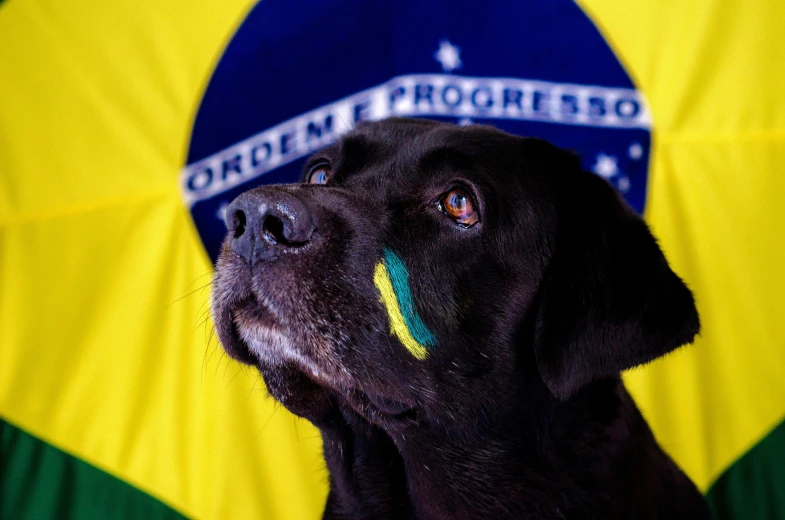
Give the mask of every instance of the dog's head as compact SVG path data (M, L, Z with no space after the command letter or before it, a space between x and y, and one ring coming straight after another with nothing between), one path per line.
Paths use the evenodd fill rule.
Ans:
M652 360L694 339L700 326L691 293L670 268L644 222L627 207L605 181L581 169L576 157L540 140L516 137L482 125L462 127L428 121L399 119L366 124L307 161L301 184L263 187L244 193L230 205L225 216L229 231L216 270L213 301L215 323L222 345L233 358L258 366L273 396L300 414L320 392L336 393L372 422L399 425L429 420L436 424L471 424L475 418L504 411L504 395L520 397L520 389L541 389L564 401L595 380L618 376L621 370Z

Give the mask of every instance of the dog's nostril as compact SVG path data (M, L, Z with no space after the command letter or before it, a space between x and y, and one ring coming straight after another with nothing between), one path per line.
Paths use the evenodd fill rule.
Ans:
M232 217L232 226L233 234L234 238L240 238L244 234L246 226L246 217L245 213L241 210L236 210Z
M281 219L273 215L267 215L264 220L263 225L263 230L265 234L273 240L273 242L281 244L287 244L287 241L284 235L284 225Z

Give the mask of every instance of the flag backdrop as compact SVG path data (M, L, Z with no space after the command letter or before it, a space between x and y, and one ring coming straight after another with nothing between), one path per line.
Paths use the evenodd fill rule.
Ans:
M704 328L696 344L625 376L628 385L662 445L706 493L718 519L785 519L785 140L785 11L776 1L666 2L655 0L622 3L603 0L472 3L248 1L192 2L165 0L113 3L0 0L0 518L318 518L325 498L326 480L317 431L272 402L255 374L226 359L216 344L207 312L212 261L223 230L219 217L226 201L254 184L290 180L305 156L359 121L393 115L425 116L463 123L490 123L513 132L542 136L579 152L587 168L608 179L649 222L673 266L695 292Z

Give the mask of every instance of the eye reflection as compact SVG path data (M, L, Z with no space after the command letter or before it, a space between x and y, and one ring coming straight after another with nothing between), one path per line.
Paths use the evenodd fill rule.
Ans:
M478 220L478 215L476 211L474 200L469 192L461 188L455 188L444 195L439 204L440 209L457 223L465 227L472 227Z

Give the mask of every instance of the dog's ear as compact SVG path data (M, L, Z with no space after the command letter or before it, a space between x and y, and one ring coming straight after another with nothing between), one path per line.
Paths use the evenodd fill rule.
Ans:
M539 373L554 395L564 400L593 380L619 374L622 370L648 362L692 341L701 327L691 292L671 269L647 226L619 197L608 183L574 165L574 170L560 179L557 233L550 263L540 289L534 350Z

